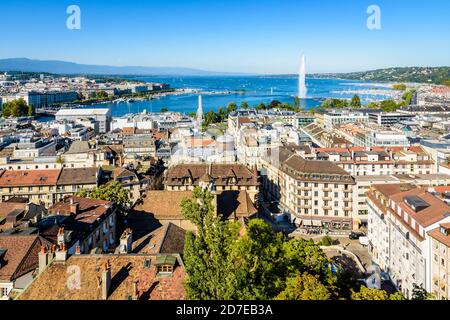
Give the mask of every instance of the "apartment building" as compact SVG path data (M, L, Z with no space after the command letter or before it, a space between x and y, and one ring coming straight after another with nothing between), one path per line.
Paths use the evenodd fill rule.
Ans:
M91 189L99 185L100 168L65 168L63 169L35 170L0 171L0 195L1 203L18 196L26 198L31 202L37 204L43 204L47 207L55 203L64 197L69 195L73 195L82 189Z
M389 273L394 283L403 293L408 298L410 299L415 285L422 287L429 292L433 292L432 269L432 238L428 233L442 225L450 222L450 208L448 194L450 187L423 188L414 186L410 184L385 184L383 185L373 185L367 194L369 211L369 219L368 236L370 240L369 250L373 259L381 268Z
M354 176L406 174L406 175L431 174L435 172L434 167L434 162L429 154L422 147L373 147L369 148L361 147L353 147L349 148L318 148L312 149L316 159L330 161L336 164L349 173Z
M450 223L439 224L439 227L427 233L432 238L431 245L431 254L432 260L431 264L432 286L432 293L436 299L443 300L448 300L450 296Z
M116 228L117 224L116 209L114 203L108 201L84 198L75 196L67 196L49 208L47 217L38 224L40 234L54 245L60 248L64 247L69 255L77 253L82 254L90 254L93 250L97 253L103 253L114 252L116 241Z
M256 126L252 127L245 127L238 131L238 135L236 147L238 161L243 164L252 167L256 165L259 169L261 167L260 163L260 159L265 156L272 149L278 148L281 144L281 139L279 131L270 126Z
M313 227L333 231L352 230L353 226L353 187L355 183L351 175L333 163L328 161L306 160L298 154L293 154L284 149L280 151L279 159L268 157L262 163L263 168L262 175L266 199L279 202L281 206L290 216L292 222L303 228Z
M255 202L260 191L259 175L256 167L253 170L241 164L184 164L171 167L165 172L165 189L171 191L191 191L197 186L204 184L213 184L216 192L229 191L247 191L252 201Z
M81 108L79 109L62 109L57 112L55 116L55 121L75 121L80 118L91 118L98 122L99 133L106 133L110 131L112 118L111 117L111 109L89 109Z
M425 174L423 175L377 175L355 176L354 177L356 185L355 184L353 195L354 199L353 212L353 216L356 221L359 221L360 225L367 225L369 208L368 207L366 194L372 185L389 184L397 184L402 183L409 184L420 187L427 187L450 186L450 175L440 174Z

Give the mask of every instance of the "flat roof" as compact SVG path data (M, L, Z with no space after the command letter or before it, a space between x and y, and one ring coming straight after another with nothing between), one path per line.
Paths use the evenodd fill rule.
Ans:
M97 115L106 115L111 113L110 109L106 108L96 108L90 109L80 108L78 109L63 109L59 110L56 114L56 116L78 116Z
M394 181L399 182L399 179L394 176L390 175L376 175L372 176L354 176L355 181Z

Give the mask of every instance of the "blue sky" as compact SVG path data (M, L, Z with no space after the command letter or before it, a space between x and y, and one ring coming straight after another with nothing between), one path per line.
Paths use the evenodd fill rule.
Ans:
M0 27L1 33L0 58L21 57L62 60L91 64L189 67L215 71L262 73L297 73L300 53L307 54L308 72L336 72L355 71L394 66L429 66L450 65L450 0L310 0L157 0L129 0L125 1L111 0L1 0L0 5ZM81 7L81 30L67 30L66 25L66 9L71 3ZM368 5L377 4L381 9L382 30L369 30L366 26Z

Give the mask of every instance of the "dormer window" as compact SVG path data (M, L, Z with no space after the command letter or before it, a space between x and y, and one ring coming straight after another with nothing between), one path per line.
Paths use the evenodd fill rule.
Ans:
M155 264L157 268L157 275L160 276L170 276L172 275L175 268L176 262L176 257L175 257L171 255L161 255L157 257Z
M450 235L450 228L448 228L441 226L440 229L440 231L443 235L448 236Z

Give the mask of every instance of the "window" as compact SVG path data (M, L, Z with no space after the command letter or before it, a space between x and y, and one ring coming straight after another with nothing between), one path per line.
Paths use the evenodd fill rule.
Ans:
M144 267L148 269L151 267L151 260L149 259L145 259L144 263Z
M173 271L173 266L167 265L161 265L163 266L158 266L158 273L172 273Z
M0 290L1 294L1 296L7 296L8 294L8 288L1 288L1 292Z

